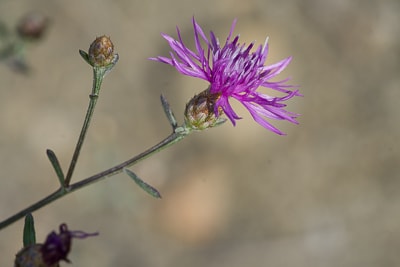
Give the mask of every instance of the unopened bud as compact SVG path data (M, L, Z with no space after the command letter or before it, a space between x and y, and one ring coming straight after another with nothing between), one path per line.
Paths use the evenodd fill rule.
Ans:
M48 18L41 14L37 13L30 13L26 15L19 21L19 22L17 26L17 31L19 35L23 38L27 38L33 40L40 39L47 28L48 24Z
M105 36L100 36L102 37L97 37L91 44L88 52L89 56L89 62L92 66L97 67L104 67L112 63L114 58L114 46L109 37Z
M217 110L219 111L218 117L215 113L215 102L218 98L218 95L214 94L210 94L209 89L208 89L195 96L187 103L185 111L185 125L189 128L193 130L202 130L220 125L226 121L226 119L220 117L223 113L222 109Z

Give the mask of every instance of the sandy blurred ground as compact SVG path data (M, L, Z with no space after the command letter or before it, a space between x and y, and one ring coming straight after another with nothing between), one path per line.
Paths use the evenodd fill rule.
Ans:
M235 34L240 33L242 42L263 41L270 36L270 64L292 54L294 60L281 77L291 76L293 84L299 84L304 97L289 102L289 110L300 113L300 125L276 124L289 135L277 136L257 125L242 108L238 111L245 118L234 128L230 124L194 135L131 169L162 192L163 200L154 200L143 192L126 176L119 175L66 197L34 213L38 241L44 240L47 234L65 221L71 229L101 232L99 237L75 241L70 256L74 266L145 266L170 267L315 266L350 266L355 267L400 266L400 191L399 162L400 38L400 1L279 1L252 0L246 1L59 1L4 1L0 1L0 18L11 27L25 13L34 10L51 18L50 30L40 44L29 47L27 57L33 71L26 76L13 72L5 64L0 64L0 160L1 164L0 197L0 220L57 189L57 181L45 154L47 148L53 149L66 170L82 123L91 87L91 69L79 56L78 49L86 49L95 37L104 34L111 36L121 60L105 80L93 121L76 170L76 181L125 160L166 137L170 130L159 103L159 94L166 94L179 120L187 99L206 87L206 83L180 75L171 67L146 60L155 55L167 55L168 47L159 32L175 35L175 26L179 25L188 44L192 42L191 16L195 16L206 31L214 30L223 42L234 18L239 18ZM15 254L22 245L22 221L0 231L0 266L11 266Z

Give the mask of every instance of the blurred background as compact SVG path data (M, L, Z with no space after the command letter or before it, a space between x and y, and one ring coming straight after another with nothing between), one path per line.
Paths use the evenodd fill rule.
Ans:
M1 0L0 5L0 20L11 29L29 12L36 12L48 18L48 28L41 40L26 47L25 59L30 71L24 74L13 69L4 60L0 65L0 220L4 219L57 189L58 182L44 151L48 148L54 150L66 171L85 115L92 82L92 70L79 56L78 49L86 50L97 35L110 35L121 60L104 81L97 108L72 181L77 181L126 160L163 139L171 132L159 101L159 94L165 94L181 123L185 103L195 94L205 89L208 83L181 75L170 66L146 60L157 55L168 55L169 47L159 33L163 32L176 37L175 27L179 26L185 41L193 47L191 17L195 17L206 33L213 30L223 44L234 18L239 19L234 34L240 34L241 42L262 44L269 35L270 51L267 65L292 55L294 60L279 78L291 77L291 83L300 85L303 96L288 102L288 110L302 114L298 126L287 123L273 123L288 134L281 137L261 128L239 104L238 113L244 118L234 127L230 124L192 135L170 148L131 168L143 179L161 190L163 200L153 199L134 184L126 175L120 174L72 194L34 213L38 241L44 241L48 233L65 221L71 230L100 231L99 237L74 241L70 258L74 266L152 266L163 267L322 266L350 266L355 267L400 266L400 190L399 163L400 38L400 1L323 0L289 1L272 0L222 1L127 1L91 1ZM0 232L0 266L12 266L15 255L22 246L22 220Z

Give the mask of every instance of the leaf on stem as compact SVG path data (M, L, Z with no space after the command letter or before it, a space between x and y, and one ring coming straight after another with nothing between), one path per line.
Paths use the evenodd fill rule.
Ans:
M161 195L158 190L153 187L142 180L134 173L128 169L126 169L125 167L124 172L134 180L137 185L145 191L152 196L156 198L161 198Z
M48 149L47 148L46 152L49 159L56 173L60 183L61 187L64 187L65 185L65 180L64 175L58 160L55 154L52 150Z
M89 64L91 64L89 60L89 55L84 51L83 50L79 50L79 53L84 60Z
M30 245L36 244L35 230L34 225L34 221L33 217L31 213L28 213L25 218L25 221L23 233L23 243L24 247L26 247Z
M161 100L164 111L174 131L177 127L177 122L172 110L171 109L169 104L167 100L164 95L161 94L160 98Z

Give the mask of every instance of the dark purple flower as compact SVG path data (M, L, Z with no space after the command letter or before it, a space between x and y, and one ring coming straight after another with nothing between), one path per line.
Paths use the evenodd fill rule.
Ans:
M236 19L233 23L230 32L223 47L221 47L219 41L211 31L209 40L193 17L194 37L196 50L192 51L183 43L179 28L177 28L178 39L177 40L166 34L162 34L173 50L170 54L170 58L161 56L149 59L168 64L175 67L182 74L203 79L211 83L208 89L210 94L215 95L214 113L219 116L222 110L235 126L236 120L241 119L232 108L228 98L234 98L244 105L258 124L280 135L284 134L270 123L266 119L286 120L297 124L296 117L300 115L284 110L286 106L283 102L295 96L302 95L296 90L289 90L297 87L286 83L288 79L277 81L270 81L276 76L291 62L291 56L272 65L264 65L268 54L268 39L264 45L251 52L254 43L247 45L238 43L239 35L231 39L236 22ZM256 91L260 87L270 88L279 92L284 96L272 96ZM202 42L206 43L206 48L202 48Z
M58 234L54 231L50 233L47 237L45 242L41 248L42 256L44 262L50 266L57 263L61 260L68 262L70 262L67 257L70 251L72 238L80 238L80 239L92 236L98 235L98 233L93 233L89 234L82 231L69 231L66 224L60 224L60 233Z

